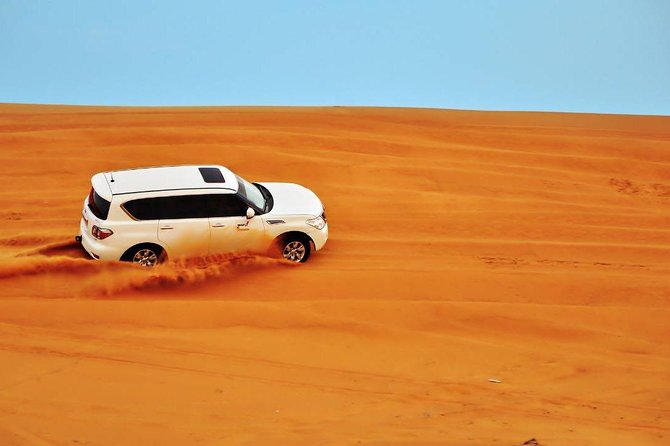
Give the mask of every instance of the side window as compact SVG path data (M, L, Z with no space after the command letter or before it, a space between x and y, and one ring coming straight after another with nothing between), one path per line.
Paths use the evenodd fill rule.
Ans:
M214 217L222 217L245 216L248 206L244 203L234 194L215 194L207 196L209 216Z
M123 204L123 208L134 218L138 220L156 220L160 219L160 212L155 199L138 199L129 201Z
M156 198L158 205L160 209L161 219L176 219L199 218L206 218L207 214L206 209L205 196L195 195L186 195L184 196L164 197Z
M200 195L186 195L184 196L160 197L132 200L124 203L124 207L135 219L140 220L177 219L198 218L207 218L207 205L206 196Z

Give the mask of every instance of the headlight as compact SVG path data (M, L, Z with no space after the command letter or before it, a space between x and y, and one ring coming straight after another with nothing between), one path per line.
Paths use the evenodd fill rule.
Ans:
M324 220L321 216L310 219L309 219L305 222L309 225L315 228L320 230L324 228L326 224Z

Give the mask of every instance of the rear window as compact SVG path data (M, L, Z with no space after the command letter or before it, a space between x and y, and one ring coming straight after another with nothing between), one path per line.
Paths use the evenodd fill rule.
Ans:
M97 217L102 220L106 220L107 219L111 203L98 195L94 188L91 188L89 195L88 202L88 206L92 213Z

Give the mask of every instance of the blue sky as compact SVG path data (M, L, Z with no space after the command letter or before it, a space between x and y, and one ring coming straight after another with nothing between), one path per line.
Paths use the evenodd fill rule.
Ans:
M115 1L81 0L0 0L0 102L123 105L358 105L427 107L496 110L537 110L670 115L670 0L405 0L267 0Z

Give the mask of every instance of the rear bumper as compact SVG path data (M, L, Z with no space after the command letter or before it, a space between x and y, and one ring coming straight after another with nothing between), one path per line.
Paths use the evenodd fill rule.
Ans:
M92 258L97 260L101 258L96 254L91 248L90 244L85 243L84 241L84 237L80 235L81 236L75 236L75 241L78 241L89 255Z
M80 235L74 238L79 238L82 246L93 259L117 261L122 257L123 251L111 246L107 245L96 239L88 233L88 229L84 220L82 219L80 223Z

